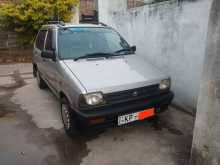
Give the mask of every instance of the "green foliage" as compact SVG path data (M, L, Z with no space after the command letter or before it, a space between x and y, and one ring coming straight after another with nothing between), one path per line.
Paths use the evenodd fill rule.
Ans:
M13 3L7 4L0 6L0 28L12 30L17 32L23 36L24 36L23 40L25 41L23 42L29 42L33 37L41 26L49 21L58 19L63 21L65 22L69 22L73 16L72 8L79 5L79 0L21 0L17 3Z

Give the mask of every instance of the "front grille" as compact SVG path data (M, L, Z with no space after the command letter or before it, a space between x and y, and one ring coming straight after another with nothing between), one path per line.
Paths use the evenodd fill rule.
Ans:
M159 85L157 84L158 85L153 85L145 87L138 88L129 90L123 91L112 93L105 94L104 97L107 103L114 103L123 102L145 98L159 94L160 90L159 89Z

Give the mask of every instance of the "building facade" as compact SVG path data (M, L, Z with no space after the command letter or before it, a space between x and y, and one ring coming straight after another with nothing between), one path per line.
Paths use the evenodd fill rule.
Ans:
M80 22L97 22L98 20L98 0L80 0L79 17Z

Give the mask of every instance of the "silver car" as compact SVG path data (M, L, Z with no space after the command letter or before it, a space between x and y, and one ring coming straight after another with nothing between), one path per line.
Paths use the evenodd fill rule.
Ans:
M57 22L53 22L42 27L39 31L34 45L33 68L33 73L37 80L38 84L41 89L49 87L54 94L58 97L61 103L61 115L66 133L70 136L74 135L77 131L86 128L100 128L112 126L121 126L133 122L138 122L153 117L167 109L171 102L174 96L170 89L171 82L170 77L165 75L142 57L136 53L136 47L128 44L116 30L104 24L95 25L89 24L68 25Z

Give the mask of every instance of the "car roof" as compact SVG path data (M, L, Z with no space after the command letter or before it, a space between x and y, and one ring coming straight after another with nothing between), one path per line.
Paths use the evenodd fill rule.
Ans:
M43 25L41 29L54 28L63 28L78 27L85 27L92 28L97 27L98 28L103 27L101 28L105 27L107 27L102 24L84 24L80 23L82 24L63 24L65 25L59 24L51 24Z

